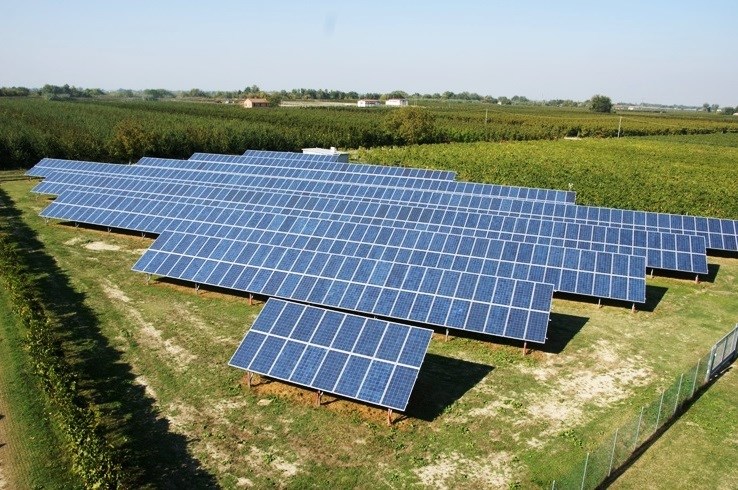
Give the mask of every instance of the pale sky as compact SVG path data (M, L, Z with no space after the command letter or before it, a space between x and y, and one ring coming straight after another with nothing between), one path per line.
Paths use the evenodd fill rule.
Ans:
M103 88L236 90L255 84L265 90L308 88L380 93L396 90L425 93L466 91L495 96L522 95L532 99L586 99L600 92L616 101L700 105L705 102L734 106L738 104L738 0L668 1L521 1L428 0L423 2L326 0L300 1L232 1L112 0L84 1L0 0L0 86L39 87L47 83Z

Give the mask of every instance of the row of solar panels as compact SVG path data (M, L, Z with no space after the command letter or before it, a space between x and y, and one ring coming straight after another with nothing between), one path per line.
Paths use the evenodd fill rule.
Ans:
M142 180L135 177L113 177L100 173L81 173L58 172L49 174L46 180L35 188L35 192L58 195L67 190L98 192L114 195L124 191L126 195L144 198L150 196L157 201L175 202L252 212L273 212L386 226L422 230L466 236L480 237L641 256L647 258L647 267L698 273L707 273L707 263L704 239L698 236L608 227L522 217L506 217L490 214L434 210L417 206L370 204L348 196L340 198L315 198L285 193L222 188L152 180ZM76 198L70 194L58 202L69 204Z

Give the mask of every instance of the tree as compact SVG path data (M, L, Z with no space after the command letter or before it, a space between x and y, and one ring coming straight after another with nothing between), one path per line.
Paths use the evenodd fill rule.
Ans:
M593 96L590 100L588 105L590 110L593 112L604 113L611 113L613 104L610 98L606 96L597 94Z
M726 115L731 115L738 110L737 108L734 108L729 106L725 106L724 108L723 106L723 113Z
M391 112L386 118L385 123L387 129L395 139L407 144L417 144L434 142L436 138L437 133L435 116L423 108L415 107L405 107Z
M711 107L709 103L704 103L702 107L703 111L708 112L708 114L711 110Z

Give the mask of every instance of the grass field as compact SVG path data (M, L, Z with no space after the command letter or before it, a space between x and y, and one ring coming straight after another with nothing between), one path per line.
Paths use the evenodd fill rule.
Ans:
M326 396L322 407L316 407L314 393L282 383L261 381L248 390L240 372L225 365L261 307L241 297L205 289L197 296L190 285L159 281L146 286L145 277L129 269L152 240L55 223L47 225L37 215L47 202L28 193L31 182L13 181L0 184L21 212L30 233L34 233L89 313L82 318L69 316L70 325L85 323L86 329L72 329L83 344L85 335L100 335L110 350L107 357L119 370L130 374L142 391L130 399L114 385L102 415L135 417L143 403L157 430L156 436L115 442L123 447L144 451L153 460L169 454L169 461L149 464L147 481L158 486L184 468L178 482L197 481L200 486L242 487L247 486L399 488L414 485L441 488L545 487L580 461L587 449L599 444L614 428L634 414L677 374L689 368L738 318L735 296L738 258L710 257L710 277L698 285L688 279L658 276L648 280L648 304L634 315L626 305L606 303L602 309L592 302L560 297L554 300L550 339L545 348L523 358L519 345L507 345L479 337L434 337L406 414L391 427L386 426L384 410ZM599 142L580 141L543 143L489 144L484 152L506 152L533 167L539 155L556 155L538 166L540 176L563 165L565 151L555 145L572 145L567 171L593 175L576 187L582 197L594 192L588 184L614 178L607 165L618 162L666 161L664 144L639 140L619 153ZM738 403L734 388L718 391L722 380L694 406L712 405L725 417L695 416L694 423L708 431L704 444L709 448L712 433L731 433L738 422L734 413L720 408ZM503 169L472 172L457 159L448 159L465 178L493 181ZM649 465L648 454L661 452L656 444L622 479L634 487L646 477L632 476L640 464ZM704 147L702 153L726 166L723 144L719 151ZM715 191L724 198L737 195L727 180ZM684 452L668 444L667 460L677 463ZM715 487L725 476L714 472L702 484ZM704 169L696 167L697 179L709 180ZM442 145L437 152L455 151L454 145ZM402 163L423 166L422 158Z

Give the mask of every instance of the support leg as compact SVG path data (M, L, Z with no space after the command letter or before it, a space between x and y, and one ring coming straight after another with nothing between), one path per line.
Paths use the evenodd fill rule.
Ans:
M601 298L598 298L598 308L602 308L602 305Z
M392 418L392 409L390 408L388 408L387 415L387 422L390 427L393 423Z
M445 333L445 341L448 342L449 338L449 330L450 329L446 328Z
M650 277L653 278L654 276L654 270L655 269L651 268L650 273Z
M195 283L195 295L198 295L200 287L201 286L197 283Z
M523 355L524 356L526 356L528 354L527 345L527 341L524 341L523 346L523 351L522 349Z
M250 389L252 386L252 375L253 373L249 371L248 373L247 371L247 384Z
M699 284L700 282L700 277L698 273L695 277L695 284Z
M319 389L316 393L316 406L320 407L322 403L321 399L322 397L322 393Z
M151 278L151 274L146 274L146 284L149 285Z
M252 306L253 304L253 297L252 293L249 293L249 306Z
M636 313L636 306L634 302L632 305L631 311L633 314Z

